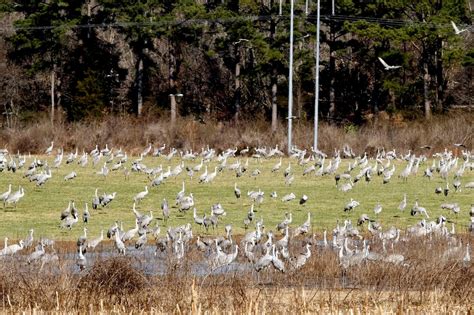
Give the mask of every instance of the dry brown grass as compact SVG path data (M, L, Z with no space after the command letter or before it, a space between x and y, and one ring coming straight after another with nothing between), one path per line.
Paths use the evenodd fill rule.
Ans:
M384 263L368 262L350 269L345 274L344 287L342 280L343 273L335 253L329 250L314 250L311 260L299 271L289 271L283 274L269 269L257 275L253 272L212 275L206 277L193 275L190 270L190 262L203 258L201 254L191 247L184 265L176 266L170 259L166 275L145 275L133 257L118 257L97 260L93 265L80 273L71 272L71 262L62 262L59 268L45 268L40 272L36 266L26 266L19 261L13 263L6 261L0 262L0 291L3 311L52 311L81 313L102 311L111 312L189 313L200 314L206 311L213 313L288 313L297 314L322 312L329 313L357 311L362 313L413 312L436 313L444 311L466 314L471 311L474 297L474 265L464 266L460 260L445 261L439 258L448 246L445 240L414 239L404 244L400 243L393 248L395 252L404 254L409 265L405 267ZM379 245L376 241L373 246L379 251ZM472 241L472 237L465 237L464 241ZM239 257L240 262L244 262L244 257ZM295 254L299 248L293 248Z
M248 147L279 145L281 149L286 149L286 126L282 125L276 133L271 133L269 123L263 120L243 121L239 124L217 121L210 119L204 124L190 118L179 118L176 128L172 129L167 119L161 118L146 117L140 120L131 116L123 117L116 116L99 121L72 123L57 122L53 128L48 120L43 120L36 123L14 129L4 129L0 131L0 145L8 148L11 152L42 153L52 139L57 145L67 150L78 148L92 149L97 144L121 147L130 152L135 153L140 152L149 142L159 145L163 143L176 147L198 150L207 145L220 150L236 146L240 148ZM468 147L473 147L474 122L474 113L467 112L463 113L453 113L433 118L430 122L420 121L405 121L383 115L376 119L371 120L361 127L349 124L336 126L322 122L320 125L319 148L330 153L336 148L340 148L345 144L349 144L357 153L373 150L378 147L395 148L399 150L418 150L421 145L431 145L436 150L451 148L453 143L463 143ZM312 122L297 121L294 126L294 143L299 146L309 148L312 144Z

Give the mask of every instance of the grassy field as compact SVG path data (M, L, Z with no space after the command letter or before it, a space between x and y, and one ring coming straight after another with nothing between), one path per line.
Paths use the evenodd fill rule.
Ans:
M283 219L285 211L293 213L293 227L305 221L308 212L312 213L312 226L315 233L319 233L326 229L332 229L338 220L351 219L354 224L363 212L374 218L373 209L378 201L384 209L377 219L385 229L393 225L403 228L418 221L421 217L411 217L409 212L417 197L421 206L427 209L431 220L443 214L456 224L457 231L465 231L468 222L470 205L474 202L474 190L463 188L461 192L454 193L451 173L449 179L451 191L447 197L433 193L436 187L445 187L445 182L437 173L432 181L422 175L424 170L431 162L421 165L417 176L410 176L406 183L397 177L407 163L403 161L394 162L397 168L390 184L382 185L382 178L374 175L370 184L362 180L351 191L344 193L336 189L334 175L322 177L302 175L304 167L298 165L296 160L284 159L280 171L272 174L271 169L279 160L273 159L259 161L249 158L249 170L241 178L236 178L234 171L224 170L211 183L199 184L198 179L204 168L191 179L184 170L179 176L169 179L159 187L150 187L150 193L137 207L142 213L152 210L155 217L161 218L160 202L166 198L172 206L184 180L186 187L186 194L193 193L198 215L209 214L211 205L220 201L227 213L220 222L220 229L214 233L222 234L224 224L232 224L235 235L244 233L243 221L251 204L246 191L262 189L265 193L264 201L256 210L257 218L263 217L267 229L275 229L275 225ZM125 230L134 227L134 217L132 210L133 196L151 182L144 173L132 173L127 181L122 170L111 172L106 179L96 174L103 162L93 169L91 161L84 169L75 163L65 165L65 158L60 168L51 170L54 176L41 188L23 177L25 168L13 173L5 171L0 174L0 193L5 192L11 182L15 191L20 184L25 190L25 196L16 207L9 206L1 211L0 236L15 239L25 237L29 229L34 228L36 236L53 237L60 240L72 240L82 233L83 222L76 224L71 231L59 228L60 214L67 206L69 200L74 200L81 214L85 203L89 203L91 219L88 225L89 235L99 235L101 228L105 230L117 220L123 221ZM92 211L90 204L96 188L100 189L98 194L117 192L117 198L106 208ZM167 226L175 226L194 221L192 211L183 214L173 207ZM162 166L165 171L168 165L172 168L181 162L177 157L167 162L163 157L148 157L142 162L149 167ZM457 216L439 207L443 202L458 202L462 212ZM286 186L283 173L290 162L295 179L291 186ZM352 197L362 204L351 213L344 213L343 209ZM397 208L405 192L408 198L408 208L402 213ZM474 180L474 172L466 169L461 185ZM74 170L79 175L73 181L64 182L64 176ZM281 197L291 192L296 195L296 199L286 203L281 201ZM235 198L233 188L235 181L243 193L240 199ZM304 206L299 205L298 200L304 193L310 198ZM338 172L346 171L349 160L343 160ZM206 233L193 223L193 228L198 235ZM257 168L262 172L255 178L249 175ZM208 165L210 173L218 163L213 162ZM185 165L195 166L197 161L185 161ZM278 198L269 198L272 191L278 192ZM44 157L52 166L54 157ZM130 157L127 163L128 169L134 158ZM236 159L227 160L227 165L232 164ZM368 165L374 165L375 161L371 160ZM33 159L27 159L27 166ZM357 168L352 174L359 173Z

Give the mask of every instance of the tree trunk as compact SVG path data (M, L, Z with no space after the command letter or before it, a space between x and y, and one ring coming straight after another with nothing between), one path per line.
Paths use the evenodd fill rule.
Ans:
M138 59L137 80L137 115L141 117L143 105L143 58L142 54L138 54Z
M240 54L237 53L237 60L235 66L235 91L234 98L235 106L234 121L237 123L239 119L240 107L241 89L240 72L241 68L240 61ZM237 50L240 49L236 47Z
M335 114L336 110L335 91L335 68L336 54L334 48L335 41L335 37L333 23L331 22L330 38L329 45L330 52L329 57L329 74L330 78L329 83L330 84L329 89L329 115L330 123L334 123Z
M274 61L272 61L272 71L270 80L271 84L271 110L272 116L271 127L272 133L276 133L278 126L278 112L277 114L278 109L277 104L278 82L278 70ZM272 45L275 41L276 27L276 20L272 18L270 22L270 41ZM269 6L273 7L273 1L271 1Z
M374 65L374 78L372 96L372 110L373 114L377 115L379 110L379 106L380 88L381 88L379 70L378 72L377 67L375 63Z
M302 106L301 103L302 93L301 82L298 82L297 85L297 89L296 94L297 92L296 99L296 115L298 119L301 119L301 110Z
M272 116L272 124L271 122L272 133L275 133L277 130L278 119L277 112L277 86L278 88L277 81L277 71L274 67L271 79L271 96Z
M443 110L444 88L443 70L442 53L442 39L438 37L436 43L435 59L436 67L436 108L439 113Z
M429 95L430 73L429 75L428 63L425 56L423 63L423 79L424 103L425 119L430 121L431 117L431 101Z
M176 95L174 94L170 94L170 98L171 116L171 127L175 127L176 119Z
M170 105L171 117L171 126L174 127L175 125L177 113L176 95L176 82L175 78L176 74L176 59L174 45L171 43L169 43L169 78Z
M51 114L50 118L51 120L51 124L54 125L55 107L55 86L56 68L54 64L51 74Z

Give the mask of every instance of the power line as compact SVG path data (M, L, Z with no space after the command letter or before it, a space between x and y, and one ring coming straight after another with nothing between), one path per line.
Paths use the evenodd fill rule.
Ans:
M33 31L38 30L40 31L64 28L71 29L89 29L112 28L125 28L136 27L141 28L163 26L195 25L199 24L214 23L224 24L243 21L267 21L272 19L289 20L289 15L273 16L275 15L252 15L252 16L209 19L188 19L166 20L143 22L126 22L104 23L79 24L73 25L68 24L33 26L20 26L0 27L0 32L9 32L19 30ZM361 16L339 15L321 15L321 20L327 22L331 21L342 22L347 21L354 22L364 21L386 26L399 27L410 25L423 25L434 28L447 28L451 27L449 23L441 24L395 19L387 19ZM306 19L311 21L316 20L316 16L309 15L301 19ZM472 26L467 27L470 30Z

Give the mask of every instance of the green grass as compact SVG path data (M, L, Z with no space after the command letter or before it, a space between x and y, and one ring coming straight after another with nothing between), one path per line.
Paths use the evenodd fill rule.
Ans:
M468 215L470 204L474 202L473 190L463 188L461 192L455 193L453 187L447 197L435 195L434 190L437 186L445 187L445 182L438 175L431 181L421 176L427 164L420 166L418 177L410 176L407 183L403 183L397 176L405 166L405 162L396 162L397 169L390 184L382 185L382 178L375 175L370 183L358 182L352 191L344 193L336 189L333 175L324 177L302 176L303 168L293 160L291 162L295 179L291 187L285 186L283 171L288 165L289 159L284 159L280 172L270 173L271 168L277 163L276 159L257 161L249 158L249 171L242 177L237 179L233 171L226 170L219 174L212 183L198 184L199 173L191 180L184 171L176 178L170 178L163 184L157 187L150 188L150 193L139 205L139 211L144 212L154 209L154 216L161 217L160 201L165 197L172 206L183 179L186 184L186 194L193 193L199 216L205 212L209 214L211 205L220 201L228 215L222 218L218 233L222 234L224 224L232 224L235 234L244 234L243 221L251 204L250 199L246 195L247 191L262 189L265 193L264 203L256 209L257 218L263 217L267 229L275 229L275 225L281 221L286 211L293 213L293 227L305 221L308 211L312 213L312 225L315 232L333 228L338 220L351 219L354 224L363 212L374 218L373 206L379 201L383 206L383 211L377 219L385 229L393 225L403 228L420 220L421 216L411 217L409 211L418 197L420 205L427 209L431 220L443 214L456 223L458 231L464 230L469 220ZM81 214L86 201L90 205L95 188L99 188L99 194L117 191L117 197L107 208L96 210L89 209L92 217L88 226L90 235L98 235L101 229L108 229L116 219L123 221L125 230L134 226L134 216L131 210L133 196L144 188L150 182L144 173L133 173L126 182L122 171L113 172L105 179L95 174L99 169L99 165L94 169L90 163L84 169L74 163L67 166L64 161L59 169L53 169L53 176L44 186L39 188L23 176L25 168L14 174L6 171L0 173L0 193L6 191L9 183L13 184L12 190L16 190L20 184L25 188L25 196L18 204L16 208L11 207L1 210L0 237L23 238L31 227L35 229L35 236L45 236L63 240L76 239L82 232L82 221L73 227L72 231L60 229L60 214L67 206L69 200L74 199ZM171 208L171 216L167 226L175 226L194 221L192 211L183 214L178 212L177 208ZM169 162L161 158L148 157L143 161L149 168L162 164L164 169L169 165L173 167L180 162L176 157ZM444 202L459 202L462 211L457 217L446 210L441 210L440 205ZM351 198L358 200L362 204L350 213L344 213L343 207ZM397 208L403 196L407 192L408 200L407 209L402 214ZM281 201L281 196L291 192L296 193L297 199L286 203ZM474 180L474 172L466 170L462 179L463 184ZM62 178L73 170L77 172L78 177L66 183ZM235 181L242 192L242 196L239 200L234 197L233 186ZM299 206L298 201L302 194L308 195L309 199L305 206ZM255 179L249 175L256 167L263 172ZM343 159L339 172L347 169L348 161ZM197 235L205 232L193 223L193 229ZM269 195L273 191L278 192L278 198L272 200ZM195 166L199 161L186 161L185 165ZM208 168L212 171L217 162L212 162ZM52 166L54 157L48 157L48 162ZM227 165L232 164L236 159L228 159ZM353 175L358 174L358 169L353 171ZM134 159L130 158L127 167ZM31 164L29 158L26 165Z

